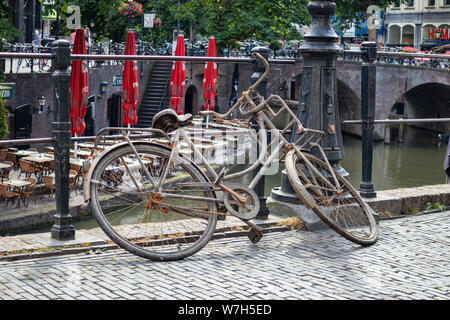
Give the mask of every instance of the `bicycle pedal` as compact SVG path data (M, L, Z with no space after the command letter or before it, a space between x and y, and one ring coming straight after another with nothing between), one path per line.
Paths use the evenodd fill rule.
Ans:
M254 244L255 244L260 241L263 235L263 234L260 230L253 228L251 228L248 235L249 240Z

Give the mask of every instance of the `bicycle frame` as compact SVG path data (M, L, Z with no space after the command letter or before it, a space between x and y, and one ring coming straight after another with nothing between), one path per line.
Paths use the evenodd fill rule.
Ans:
M251 190L255 187L267 171L272 163L281 161L289 150L294 148L298 151L304 162L308 164L314 172L316 174L323 177L326 182L327 180L314 167L302 153L302 149L308 152L313 148L318 148L324 161L331 167L324 152L319 143L324 135L322 131L304 128L288 106L284 105L282 109L276 113L267 106L265 110L274 115L273 119L280 115L283 110L288 111L293 119L283 130L277 129L273 123L263 111L263 107L258 108L261 111L250 119L255 118L260 128L264 128L269 127L271 131L276 133L275 140L268 145L267 142L267 133L264 129L259 131L260 138L257 142L261 151L256 162L244 170L228 175L221 175L216 173L207 160L183 128L179 128L171 140L173 143L172 151L169 160L162 178L156 190L161 191L162 185L168 173L170 165L178 159L181 146L180 137L184 141L193 152L195 157L199 160L209 174L213 179L215 185L225 189L227 185L221 182L241 177L255 170L256 168L261 167L258 172L248 186ZM289 143L283 135L288 130L297 123L301 129L301 136L293 143ZM333 172L333 179L336 185L328 184L332 188L339 188L339 182ZM280 141L275 147L273 151L269 154L268 149L272 148L274 143ZM250 130L250 136L255 140L255 134ZM268 100L277 98L277 96L273 96ZM311 133L309 137L306 134Z
M242 114L251 116L247 122L256 121L260 129L259 134L260 138L258 140L253 130L247 131L252 139L257 141L260 151L257 161L246 169L233 174L226 175L224 171L217 174L202 153L182 127L177 129L171 138L165 133L160 130L150 129L133 129L119 128L129 133L123 136L138 159L145 175L152 184L154 192L161 193L164 184L169 172L171 165L179 163L181 144L180 137L193 152L195 159L200 159L207 172L212 178L213 183L203 183L209 187L216 186L232 194L237 200L242 201L241 197L222 182L241 177L261 167L247 188L253 189L265 174L272 163L281 161L290 150L294 149L313 172L327 182L328 186L333 189L341 188L333 170L330 170L335 185L331 184L310 162L303 154L304 151L310 153L312 148L318 148L324 162L331 168L327 158L319 143L324 136L324 132L317 130L304 128L302 124L281 97L273 95L266 100L257 94L256 88L269 71L267 61L263 60L266 67L266 73L247 90L242 95L235 104L227 113L222 115L209 111L200 113L206 115L211 114L223 119L229 117L237 108L246 103L251 106L250 110L240 109ZM162 135L171 142L171 153L157 185L146 167L128 135L134 131L145 131ZM277 129L273 123L276 118L288 113L288 124L281 130ZM283 136L289 130L295 130L300 136L296 141L290 142ZM275 139L268 145L266 127L276 134ZM281 103L281 108L276 113L270 106L270 102L277 100ZM128 168L127 169L139 193L141 189ZM255 93L260 100L258 106L250 95ZM179 195L161 194L168 197L180 197ZM215 198L207 201L217 202ZM270 148L274 148L273 152L269 152ZM259 59L263 58L256 54ZM105 130L113 128L105 128Z

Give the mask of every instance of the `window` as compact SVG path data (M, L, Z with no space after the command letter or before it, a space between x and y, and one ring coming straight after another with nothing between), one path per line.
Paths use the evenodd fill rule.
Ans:
M433 7L435 6L435 0L428 0L428 6Z
M444 5L450 5L450 0L444 0Z
M393 5L394 8L399 8L400 6L400 1L395 1Z
M414 0L408 0L407 7L414 7L415 3L414 5Z

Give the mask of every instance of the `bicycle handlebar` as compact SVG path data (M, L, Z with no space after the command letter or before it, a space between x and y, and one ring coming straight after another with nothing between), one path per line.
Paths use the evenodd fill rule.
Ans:
M255 90L268 75L270 70L270 67L266 59L258 53L255 52L251 54L263 63L265 67L265 71L263 75L251 86L250 86L248 90L243 92L242 96L238 100L231 108L229 111L224 114L220 114L213 111L200 111L199 114L202 115L212 115L219 119L223 119L230 118L231 115L235 110L238 107L243 103L245 99L249 99L249 95L257 90Z

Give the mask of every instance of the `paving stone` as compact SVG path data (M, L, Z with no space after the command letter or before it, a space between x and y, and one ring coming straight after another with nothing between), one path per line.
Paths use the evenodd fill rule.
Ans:
M183 299L215 299L222 300L245 299L277 299L286 300L309 299L439 299L450 300L450 243L447 238L450 231L450 212L445 212L400 219L381 221L380 226L380 238L375 245L363 248L344 239L331 231L309 232L279 232L266 234L257 245L251 244L246 237L223 239L211 242L203 250L186 260L165 263L149 261L120 250L112 250L102 254L70 254L58 257L48 257L0 263L0 300L23 299L78 299L87 300L98 299L139 300L158 299L166 300Z

